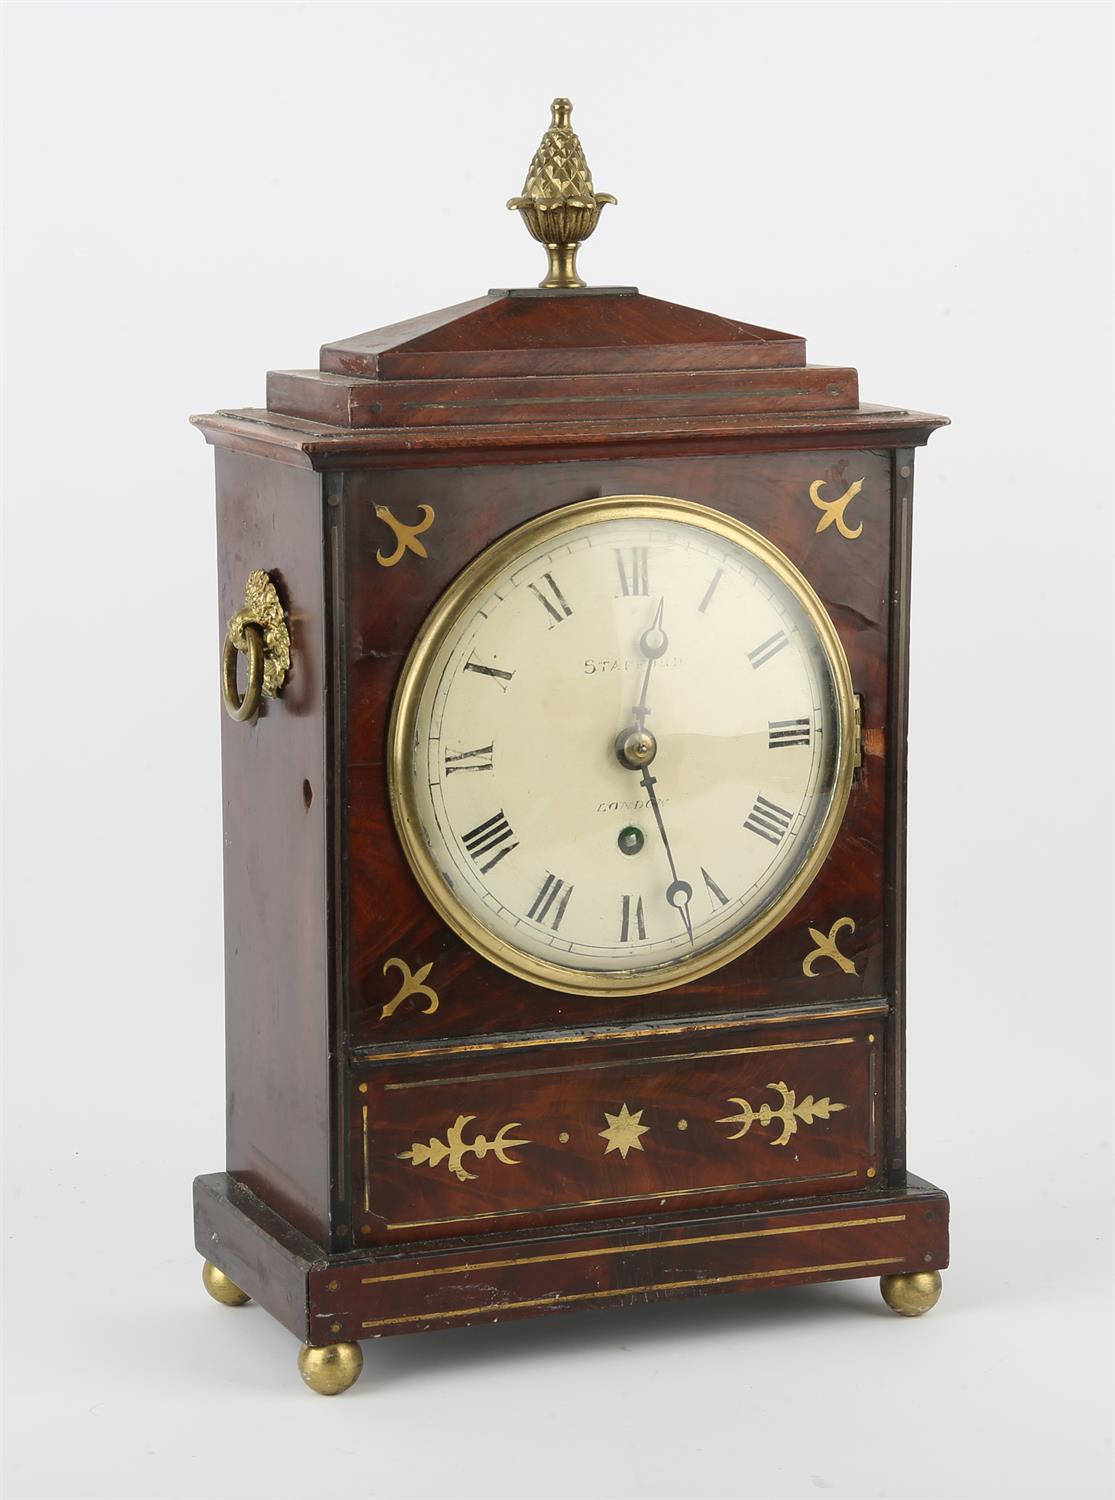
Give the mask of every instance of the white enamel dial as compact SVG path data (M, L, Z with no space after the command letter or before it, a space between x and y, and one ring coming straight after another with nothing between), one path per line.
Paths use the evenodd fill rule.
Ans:
M435 608L404 671L393 724L392 788L397 823L415 872L444 917L489 958L536 983L594 993L662 989L708 972L756 942L784 913L818 869L840 822L851 779L851 694L847 664L830 620L802 577L777 550L754 532L702 507L653 497L619 497L577 505L524 526L481 555Z

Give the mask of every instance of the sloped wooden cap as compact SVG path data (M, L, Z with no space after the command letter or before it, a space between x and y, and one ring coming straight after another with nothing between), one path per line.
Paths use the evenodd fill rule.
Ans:
M945 419L899 409L861 406L855 368L807 365L803 338L639 294L634 288L596 288L579 291L497 291L449 308L322 346L319 370L281 370L268 373L267 410L226 412L196 420L212 441L322 468L386 461L390 453L417 461L421 452L481 451L491 447L584 447L615 441L627 444L824 441L846 444L874 434L883 442L920 442Z
M268 409L344 427L413 427L663 416L729 416L749 413L849 409L859 404L855 370L806 366L803 339L642 295L634 289L594 289L583 292L499 292L410 321L323 346L319 371L277 371L268 376Z
M579 293L499 291L411 320L323 345L320 370L386 381L461 376L514 376L801 366L806 356L804 339L639 294L634 288L601 288Z

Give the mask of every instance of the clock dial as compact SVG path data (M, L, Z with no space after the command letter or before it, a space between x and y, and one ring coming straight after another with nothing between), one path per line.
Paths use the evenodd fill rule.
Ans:
M481 555L435 607L404 670L392 727L392 789L397 825L418 879L445 918L488 958L537 983L594 993L661 989L709 972L760 939L800 895L832 843L851 785L852 695L846 660L828 617L800 573L759 534L701 506L653 497L618 497L576 505L522 527Z

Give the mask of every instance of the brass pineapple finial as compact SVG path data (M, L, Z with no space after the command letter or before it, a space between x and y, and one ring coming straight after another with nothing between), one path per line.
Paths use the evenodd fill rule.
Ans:
M548 276L538 285L543 288L579 289L585 286L575 270L578 246L594 232L604 204L617 204L614 196L594 193L591 175L580 142L570 125L572 106L570 99L558 98L552 101L552 120L532 160L521 196L508 200L507 208L518 210L532 237L545 246L549 257Z

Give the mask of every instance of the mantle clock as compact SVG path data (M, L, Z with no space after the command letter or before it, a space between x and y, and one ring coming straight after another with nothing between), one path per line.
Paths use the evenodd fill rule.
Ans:
M614 287L585 287L575 257L611 198L596 193L565 100L558 101L515 208L549 258L538 289L504 291L322 347L319 369L271 372L265 410L229 410L193 419L215 448L222 656L228 1114L226 1170L195 1181L196 1240L209 1293L228 1306L255 1300L301 1339L300 1372L312 1390L335 1395L358 1377L366 1338L681 1296L875 1275L897 1313L932 1308L947 1259L947 1196L906 1170L904 1023L905 798L911 502L914 453L944 418L860 401L855 369L807 365L803 339Z

